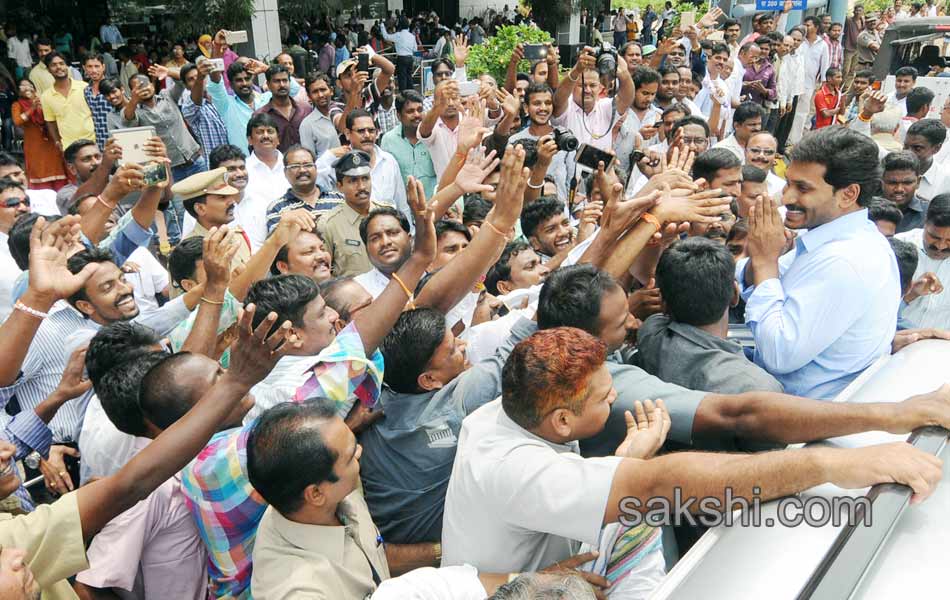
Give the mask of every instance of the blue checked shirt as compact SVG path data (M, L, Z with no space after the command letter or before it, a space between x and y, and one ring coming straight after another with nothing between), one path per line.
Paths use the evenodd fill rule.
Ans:
M188 91L181 96L179 103L183 116L193 131L198 137L206 156L217 147L228 143L228 131L215 105L207 99L199 106L194 103Z
M113 108L106 99L104 94L93 94L91 84L83 89L85 98L90 109L93 121L97 144L102 152L109 135L107 122L108 114L113 111Z

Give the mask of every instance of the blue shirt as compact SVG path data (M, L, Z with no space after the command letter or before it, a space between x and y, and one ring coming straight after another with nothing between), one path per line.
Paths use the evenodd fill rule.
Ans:
M239 148L247 155L248 144L247 137L247 124L254 112L266 104L270 99L270 93L262 94L255 93L253 106L249 106L235 95L229 95L223 82L215 82L209 79L207 83L207 90L218 113L226 128L229 143Z
M896 260L888 242L868 218L868 210L862 209L810 230L796 239L795 249L779 259L780 277L743 290L746 307L745 316L755 338L755 362L777 378L788 393L816 399L832 399L879 357L889 353L896 326L901 294ZM741 263L736 266L740 275L746 264Z

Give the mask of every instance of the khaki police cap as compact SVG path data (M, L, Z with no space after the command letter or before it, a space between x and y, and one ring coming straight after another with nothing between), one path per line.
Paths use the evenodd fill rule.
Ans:
M227 169L223 166L212 170L192 175L172 186L172 192L185 200L209 194L220 195L229 195L238 194L239 190L228 184L226 180Z

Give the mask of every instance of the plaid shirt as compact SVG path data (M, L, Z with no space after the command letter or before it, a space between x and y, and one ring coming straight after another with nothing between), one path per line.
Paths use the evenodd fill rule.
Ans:
M395 104L388 110L384 109L381 105L376 105L375 113L377 122L379 128L378 135L381 136L395 127L399 122Z
M247 467L247 440L256 420L242 427L218 433L182 474L182 488L188 507L196 521L200 535L209 551L210 598L251 598L252 556L257 527L267 506L264 500L249 482ZM365 355L363 344L355 325L351 322L316 359L308 380L297 392L294 401L318 397L327 398L336 403L339 414L346 415L357 399L367 405L376 405L383 376L383 358L378 350L369 360Z
M95 95L92 92L92 86L88 85L83 91L86 100L91 112L97 144L102 152L109 135L107 121L109 113L113 111L113 108L102 93Z
M206 156L219 145L229 144L227 130L222 119L215 106L211 101L206 99L201 105L196 105L191 98L190 93L183 93L179 102L182 114L191 129L197 136Z

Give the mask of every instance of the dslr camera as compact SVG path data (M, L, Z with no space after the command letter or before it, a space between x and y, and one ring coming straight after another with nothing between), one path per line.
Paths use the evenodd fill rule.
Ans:
M579 141L573 133L567 129L562 127L555 127L553 133L553 138L559 151L573 152L579 147Z
M602 75L616 73L618 57L618 51L610 44L606 42L595 48L595 62L598 73Z

